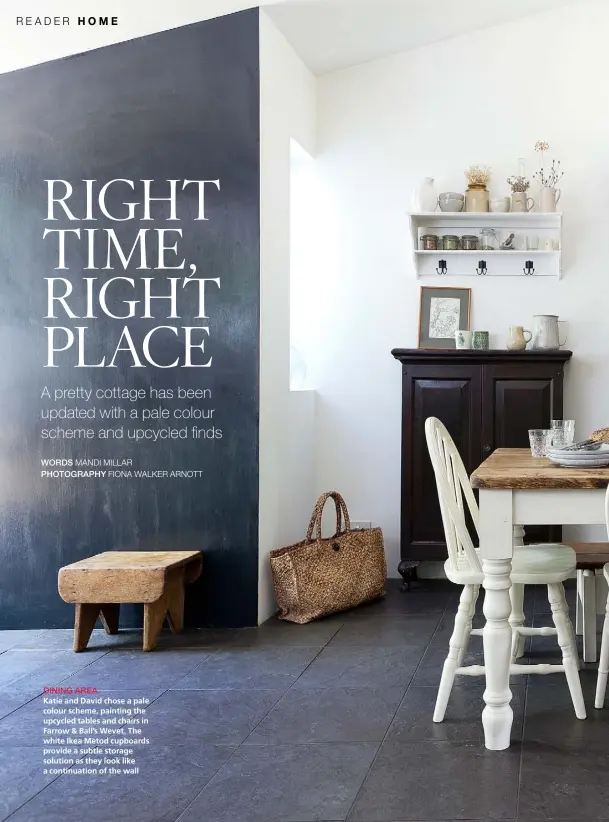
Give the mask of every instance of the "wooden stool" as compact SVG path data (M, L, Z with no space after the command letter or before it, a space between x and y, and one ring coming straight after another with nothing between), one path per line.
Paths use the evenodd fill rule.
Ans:
M99 615L108 634L118 633L120 603L144 603L143 651L149 651L154 648L166 616L173 634L183 630L185 585L197 579L202 571L202 555L200 551L108 551L74 563L60 569L58 577L59 594L63 600L76 605L74 651L79 652L86 648Z

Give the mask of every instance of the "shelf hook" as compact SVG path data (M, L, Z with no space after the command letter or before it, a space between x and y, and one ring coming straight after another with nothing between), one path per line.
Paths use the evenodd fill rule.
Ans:
M525 275L533 275L535 272L534 265L533 261L529 260L528 259L525 263L525 267L523 269Z
M487 271L487 267L486 262L485 260L480 260L476 269L476 273L479 275L486 275Z
M439 260L439 266L440 267L436 268L436 272L440 275L446 275L447 273L447 265L445 260Z

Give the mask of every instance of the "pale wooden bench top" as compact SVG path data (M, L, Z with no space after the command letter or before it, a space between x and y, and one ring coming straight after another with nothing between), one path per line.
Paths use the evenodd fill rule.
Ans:
M81 560L64 567L61 571L94 570L111 570L115 569L134 570L161 570L182 566L194 560L201 558L201 552L197 551L107 551Z
M552 463L547 458L533 458L529 449L516 449L502 448L497 450L482 463L471 475L471 484L474 489L511 489L516 490L525 489L587 489L606 488L609 484L609 468L586 469L561 467Z

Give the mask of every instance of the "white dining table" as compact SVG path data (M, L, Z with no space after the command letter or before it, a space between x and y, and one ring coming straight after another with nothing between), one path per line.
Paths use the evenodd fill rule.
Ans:
M540 525L572 525L605 524L605 490L609 484L609 468L585 469L559 467L544 458L533 458L529 449L515 449L499 448L473 472L471 478L472 487L479 490L479 524L480 552L484 575L485 600L483 609L486 622L483 631L484 658L486 685L482 715L486 747L491 750L503 750L509 748L513 715L509 685L512 637L509 621L511 606L509 590L515 526Z

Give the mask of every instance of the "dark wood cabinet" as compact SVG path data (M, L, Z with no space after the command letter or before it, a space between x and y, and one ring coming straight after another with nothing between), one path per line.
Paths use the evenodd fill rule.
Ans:
M569 351L532 352L396 349L391 354L402 363L402 432L401 559L440 560L447 556L433 472L427 451L424 431L425 419L436 416L445 424L461 453L466 469L470 473L497 447L528 447L528 429L549 427L551 419L561 418L563 410L563 367L572 355ZM527 527L526 541L560 539L560 528Z

